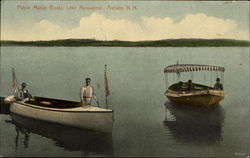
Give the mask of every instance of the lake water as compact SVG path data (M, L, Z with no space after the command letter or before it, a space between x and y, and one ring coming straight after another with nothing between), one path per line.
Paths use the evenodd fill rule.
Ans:
M114 109L114 125L112 134L105 134L76 129L72 128L29 119L10 114L1 107L0 122L0 156L120 156L163 156L170 157L174 156L225 157L248 157L250 145L249 137L249 48L245 47L195 48L149 48L93 47L1 47L1 59L0 96L4 97L12 94L12 78L11 67L14 67L19 85L24 81L28 84L28 88L33 96L40 96L78 101L80 88L84 82L85 77L91 77L98 98L102 107L105 107L104 74L104 65L107 64L107 72L111 94L108 98L109 108ZM164 93L166 89L163 70L167 65L176 64L177 60L179 63L216 65L225 67L224 82L225 92L228 96L216 108L189 108L172 104L165 98ZM207 73L193 75L194 82L201 81L213 85L217 74ZM169 77L169 84L175 81L174 77ZM185 81L190 76L186 75Z

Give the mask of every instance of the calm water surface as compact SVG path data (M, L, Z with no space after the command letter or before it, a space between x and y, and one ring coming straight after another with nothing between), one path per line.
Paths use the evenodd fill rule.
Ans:
M111 94L108 98L110 108L114 109L115 120L112 134L106 134L77 129L29 119L8 113L1 104L0 125L0 156L132 156L199 156L222 157L246 157L249 153L249 48L205 48L145 48L69 47L1 47L1 59L0 96L4 97L12 94L12 80L11 67L14 67L19 84L24 81L28 83L28 87L32 95L79 101L79 92L85 77L90 77L102 107L105 107L104 86L104 64L108 65L108 77ZM177 106L167 101L163 94L166 90L165 77L163 71L164 67L177 62L181 63L200 64L208 64L222 66L226 68L224 85L227 96L219 106L212 108L193 108L182 106ZM193 77L194 82L204 82L213 86L217 74L206 73L199 73ZM190 78L189 74L183 74L183 80ZM169 82L174 82L177 78L169 77Z

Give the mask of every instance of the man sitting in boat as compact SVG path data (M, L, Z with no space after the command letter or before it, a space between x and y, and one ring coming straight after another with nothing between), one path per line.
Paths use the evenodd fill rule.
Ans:
M192 80L188 80L187 85L187 90L193 90L194 88L194 84L193 86Z
M214 86L214 89L219 90L223 90L223 86L220 82L220 78L218 78L217 77L216 82Z
M94 89L90 84L91 80L90 78L87 78L85 79L86 83L81 89L80 94L81 103L86 103L84 104L90 105L92 100L92 98L96 100L97 99L95 94Z
M177 90L180 91L182 91L184 86L182 81L181 80L178 84Z
M22 86L21 90L20 91L20 98L23 100L28 100L32 98L31 94L30 94L27 89L27 85L24 81L21 86Z

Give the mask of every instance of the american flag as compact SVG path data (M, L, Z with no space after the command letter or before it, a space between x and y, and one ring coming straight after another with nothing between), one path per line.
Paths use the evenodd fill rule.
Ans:
M18 84L15 73L14 68L12 68L12 74L13 84L13 88L12 86L13 90L14 96L18 96L19 90Z

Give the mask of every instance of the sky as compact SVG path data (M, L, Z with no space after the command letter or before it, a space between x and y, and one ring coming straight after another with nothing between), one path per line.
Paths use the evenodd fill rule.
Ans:
M78 1L17 1L1 0L1 40L13 40L24 41L45 40L68 39L85 39L108 40L121 40L132 41L155 40L167 39L188 38L194 38L215 39L213 38L227 39L249 40L249 10L250 6L248 1L181 1Z

